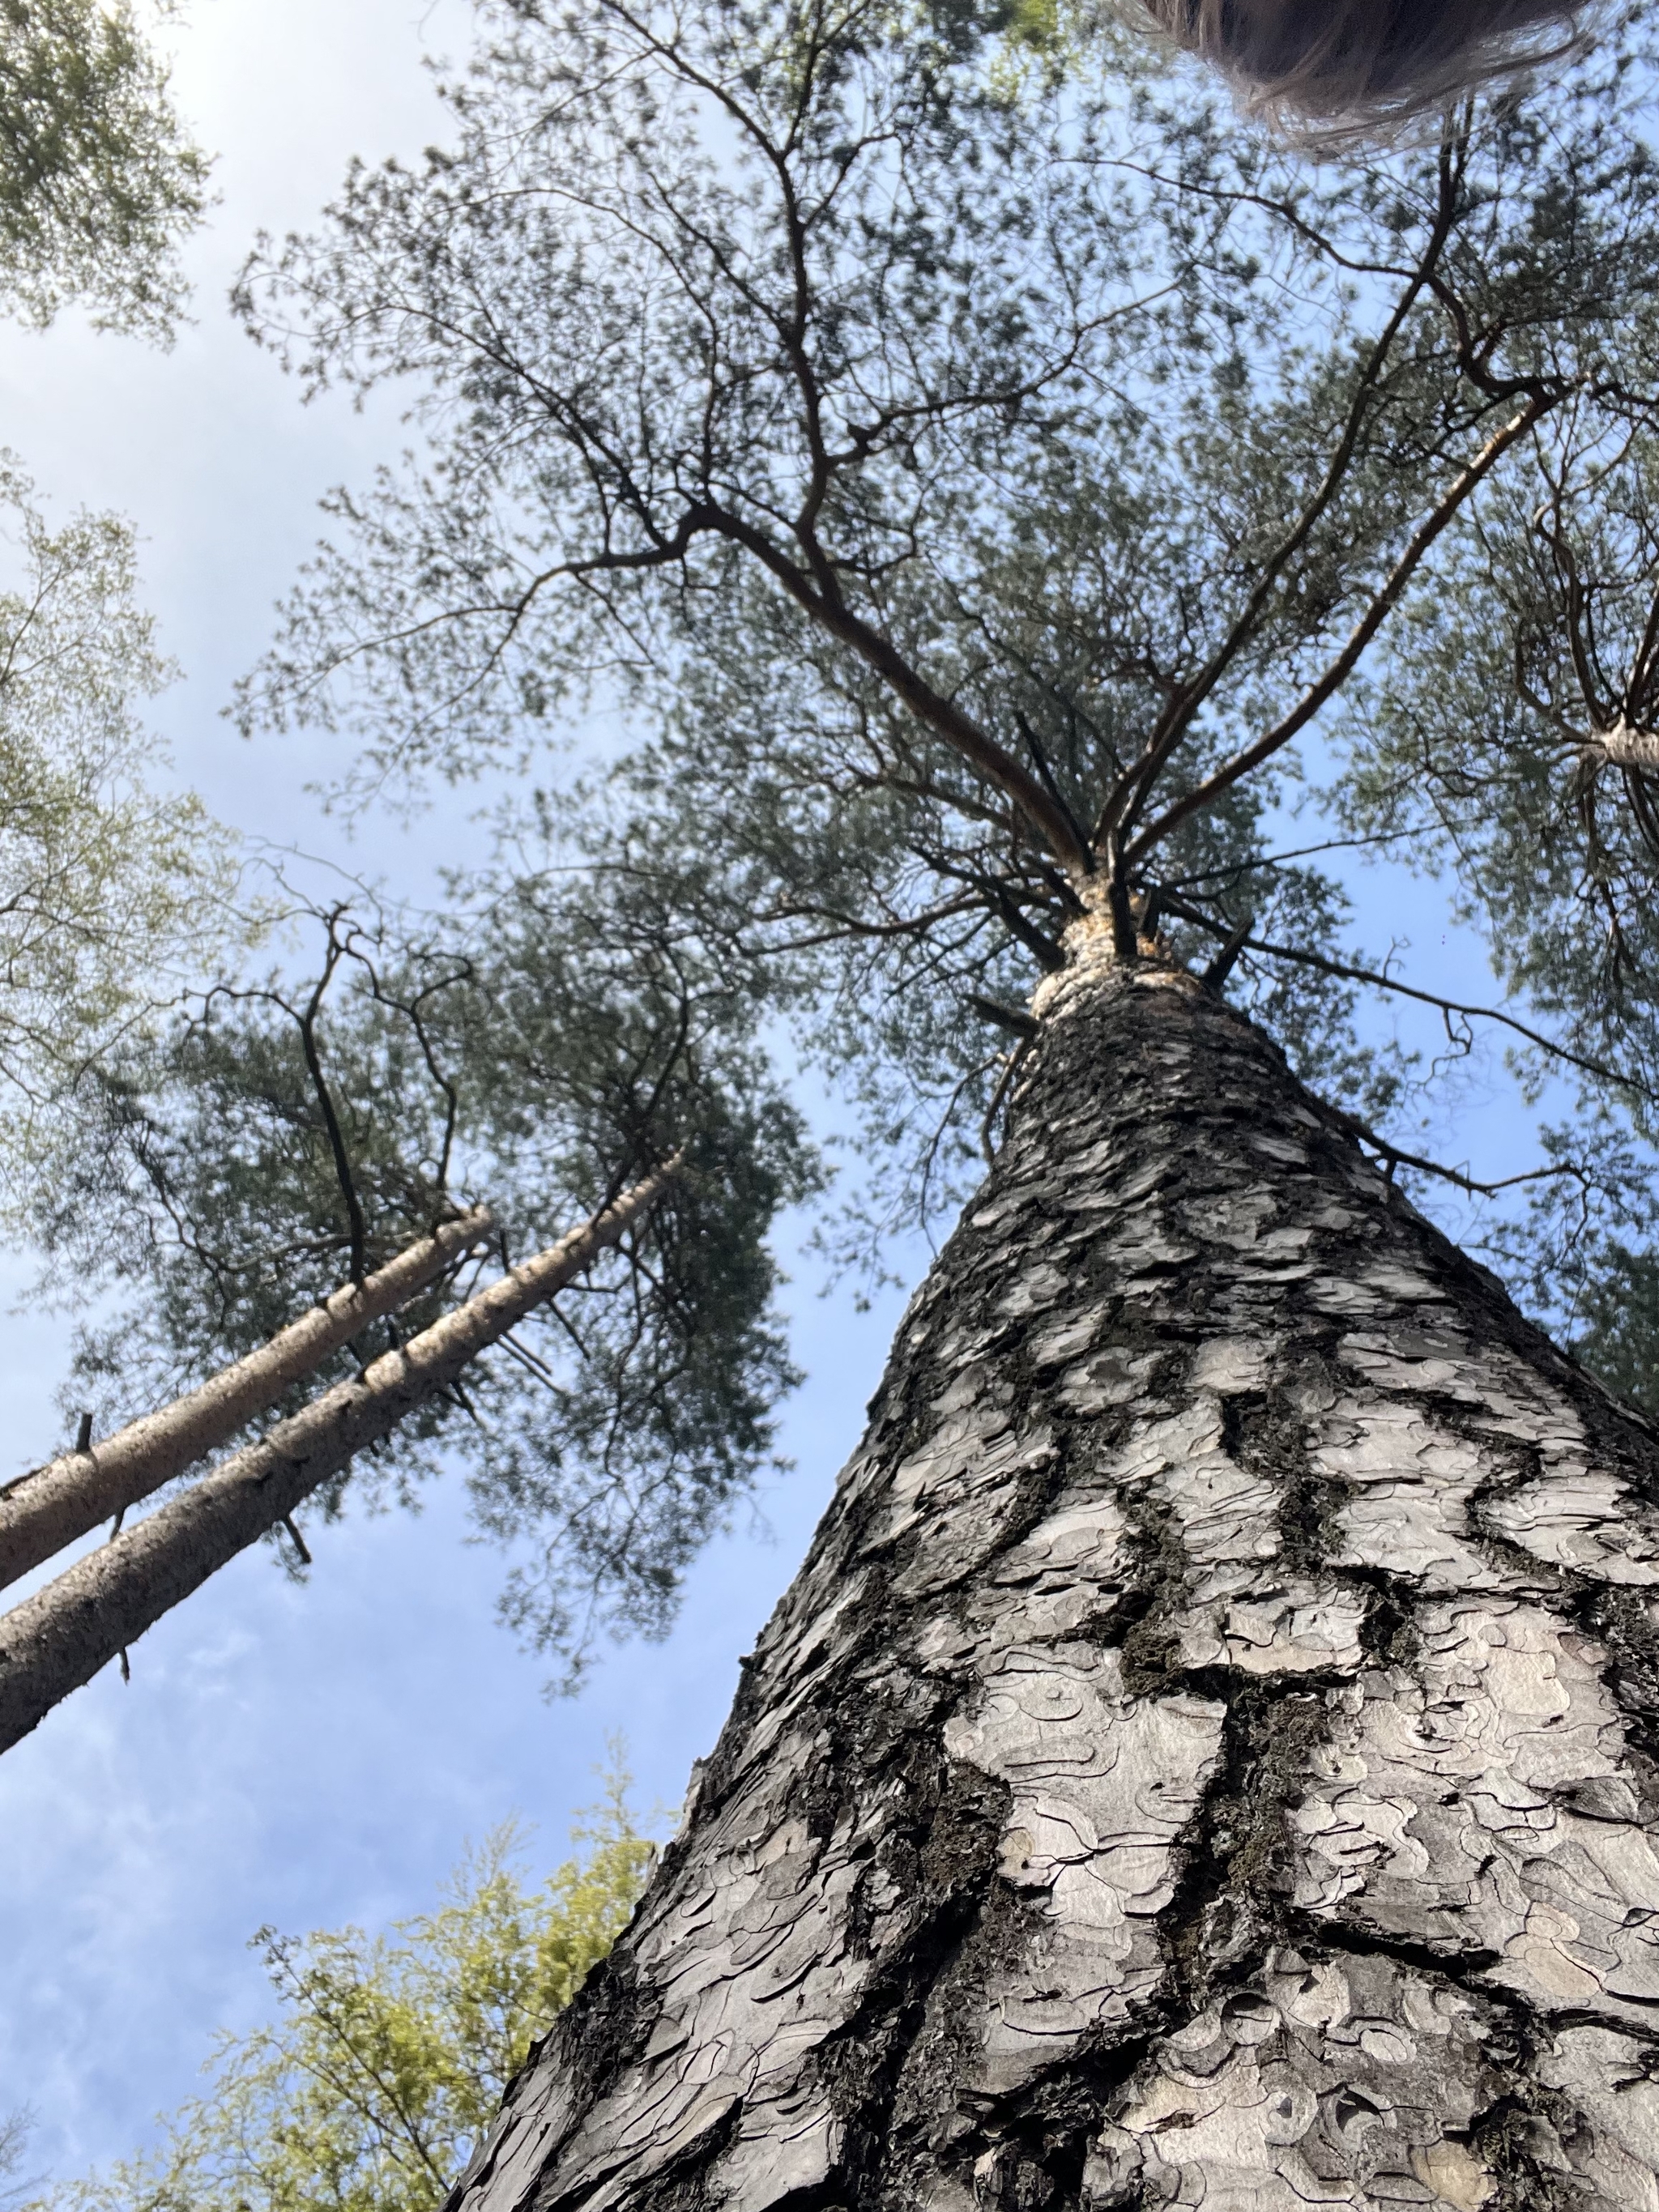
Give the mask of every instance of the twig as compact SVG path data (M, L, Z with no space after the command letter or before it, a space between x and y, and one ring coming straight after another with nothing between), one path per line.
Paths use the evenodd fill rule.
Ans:
M992 1143L992 1127L1015 1074L1031 1047L1032 1037L1023 1037L1006 1062L1003 1072L994 1089L981 1126L980 1147L988 1166L994 1166L994 1153Z
M1325 1110L1351 1134L1381 1154L1390 1164L1389 1181L1393 1166L1403 1166L1442 1179L1474 1195L1492 1196L1508 1188L1565 1176L1582 1177L1582 1171L1574 1163L1563 1163L1522 1172L1492 1182L1484 1182L1427 1158L1407 1152L1376 1133L1358 1117L1340 1108L1325 1103Z
M1489 1020L1508 1028L1550 1054L1652 1103L1659 1103L1659 1093L1633 1077L1592 1057L1577 1052L1499 1009L1456 1001L1407 984L1386 974L1308 951L1250 939L1243 949L1315 969L1343 980L1350 980L1404 995L1443 1012ZM1202 924L1214 931L1217 926L1206 921Z

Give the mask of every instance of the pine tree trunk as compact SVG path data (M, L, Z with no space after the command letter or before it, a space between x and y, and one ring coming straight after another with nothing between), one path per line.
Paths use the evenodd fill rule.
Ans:
M630 1931L538 2051L451 2201L468 2212L735 2212L1197 2206L1230 2212L1303 2212L1309 2204L1659 2208L1659 1781L1652 1725L1659 1704L1659 1443L1523 1321L1498 1287L1395 1194L1261 1034L1185 975L1099 963L1054 978L1001 1158L906 1316L869 1427L803 1568L749 1660L735 1709Z

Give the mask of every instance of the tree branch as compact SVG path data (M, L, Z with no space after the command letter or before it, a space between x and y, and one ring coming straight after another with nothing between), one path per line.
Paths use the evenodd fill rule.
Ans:
M1304 728L1346 681L1430 550L1468 498L1505 452L1527 433L1559 399L1536 393L1488 441L1461 472L1430 514L1421 522L1341 652L1279 723L1174 804L1136 837L1126 854L1126 862L1133 865L1177 826L1274 755Z
M935 690L878 629L842 603L827 601L801 569L773 546L763 532L721 509L711 526L749 551L813 620L854 652L921 722L1009 798L1061 865L1082 875L1091 872L1093 858L1061 805L1057 805L1037 778L958 707Z

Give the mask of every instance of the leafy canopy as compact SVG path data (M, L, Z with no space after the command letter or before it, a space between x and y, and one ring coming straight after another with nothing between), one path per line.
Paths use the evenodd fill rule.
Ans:
M200 220L206 204L207 160L185 135L168 95L167 74L128 0L0 0L0 302L27 321L44 325L70 302L83 302L98 325L165 340L175 328L187 291L176 259L178 247Z
M425 918L377 909L372 901L293 914L318 956L191 994L172 1025L102 1064L79 1092L76 1137L43 1228L62 1278L104 1285L121 1303L84 1336L70 1392L101 1428L243 1354L341 1281L374 1269L450 1213L486 1200L499 1228L495 1243L296 1388L295 1402L428 1322L474 1275L541 1249L678 1152L684 1164L660 1199L582 1279L471 1365L461 1384L413 1418L352 1478L359 1495L412 1502L444 1459L465 1472L480 1528L513 1553L506 1617L576 1679L602 1626L663 1633L686 1565L772 1455L774 1402L793 1378L772 1303L779 1273L766 1241L777 1211L813 1190L818 1173L799 1118L765 1067L750 996L644 900L597 902L584 872L551 868L475 888L475 904ZM340 1510L343 1482L321 1498L325 1514Z
M359 1473L358 1490L409 1501L446 1454L465 1467L481 1526L516 1553L503 1604L510 1619L574 1674L601 1624L661 1632L687 1562L771 1455L771 1405L793 1378L771 1304L777 1273L764 1242L776 1209L809 1192L817 1174L798 1121L754 1051L754 1010L641 900L583 904L556 859L474 887L440 917L388 915L368 893L322 908L277 890L238 918L239 855L193 799L157 794L165 760L137 709L170 675L134 595L133 533L113 518L83 516L54 534L9 461L0 477L21 580L0 601L0 1194L15 1228L46 1249L60 1294L107 1301L100 1325L83 1333L64 1410L101 1431L185 1390L465 1206L487 1199L501 1230L494 1259L521 1259L679 1151L686 1162L672 1190L573 1292L525 1324ZM184 304L175 249L203 211L205 163L181 137L162 68L122 0L0 0L0 294L38 322L78 298L105 324L165 339ZM456 1287L453 1276L298 1390L354 1371L398 1332L426 1324Z
M508 2081L627 1923L655 1856L629 1816L623 1777L613 1778L608 1804L575 1834L588 1848L536 1887L522 1878L523 1838L510 1823L496 1831L455 1870L441 1905L373 1938L353 1928L292 1939L263 1929L256 1938L282 2008L276 2023L244 2036L223 2035L205 2069L210 2086L167 2119L157 2149L35 2200L24 2212L296 2212L326 2203L345 2212L433 2212L499 2106Z
M282 640L243 694L247 723L321 720L356 738L360 788L526 761L587 700L622 706L635 735L596 801L562 817L596 884L640 888L865 1106L872 1256L892 1224L952 1206L1006 1094L1018 1002L1081 910L1105 915L1125 959L1154 931L1189 959L1226 949L1233 984L1310 1076L1363 1118L1392 1170L1489 1207L1487 1242L1533 1302L1594 1352L1633 1320L1653 1235L1652 757L1638 744L1652 645L1646 495L1659 388L1659 205L1647 15L1632 8L1547 94L1460 110L1437 145L1307 167L1218 112L1207 84L1106 46L1099 71L1012 66L1009 23L954 0L896 9L872 0L603 0L579 9L519 0L487 8L475 61L451 93L453 139L416 167L356 167L319 231L256 252L238 295L248 325L316 386L398 384L422 423L430 454L335 497L333 536L294 595ZM1442 875L1524 1006L1463 1007L1407 945L1346 942L1354 862L1370 855ZM1522 1093L1547 1115L1522 1177L1432 1157L1422 1132L1455 1098L1483 1034L1512 1052ZM1425 1064L1390 1043L1387 1008L1406 991L1444 1021L1444 1048ZM507 804L503 833L520 847L546 823Z

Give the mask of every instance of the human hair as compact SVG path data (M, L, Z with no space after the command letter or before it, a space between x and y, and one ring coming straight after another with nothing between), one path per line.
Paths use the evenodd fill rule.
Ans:
M1262 116L1285 134L1313 146L1395 135L1474 90L1512 80L1531 67L1571 54L1579 45L1577 0L1140 0L1156 27L1176 46L1217 66L1231 80L1248 112Z

